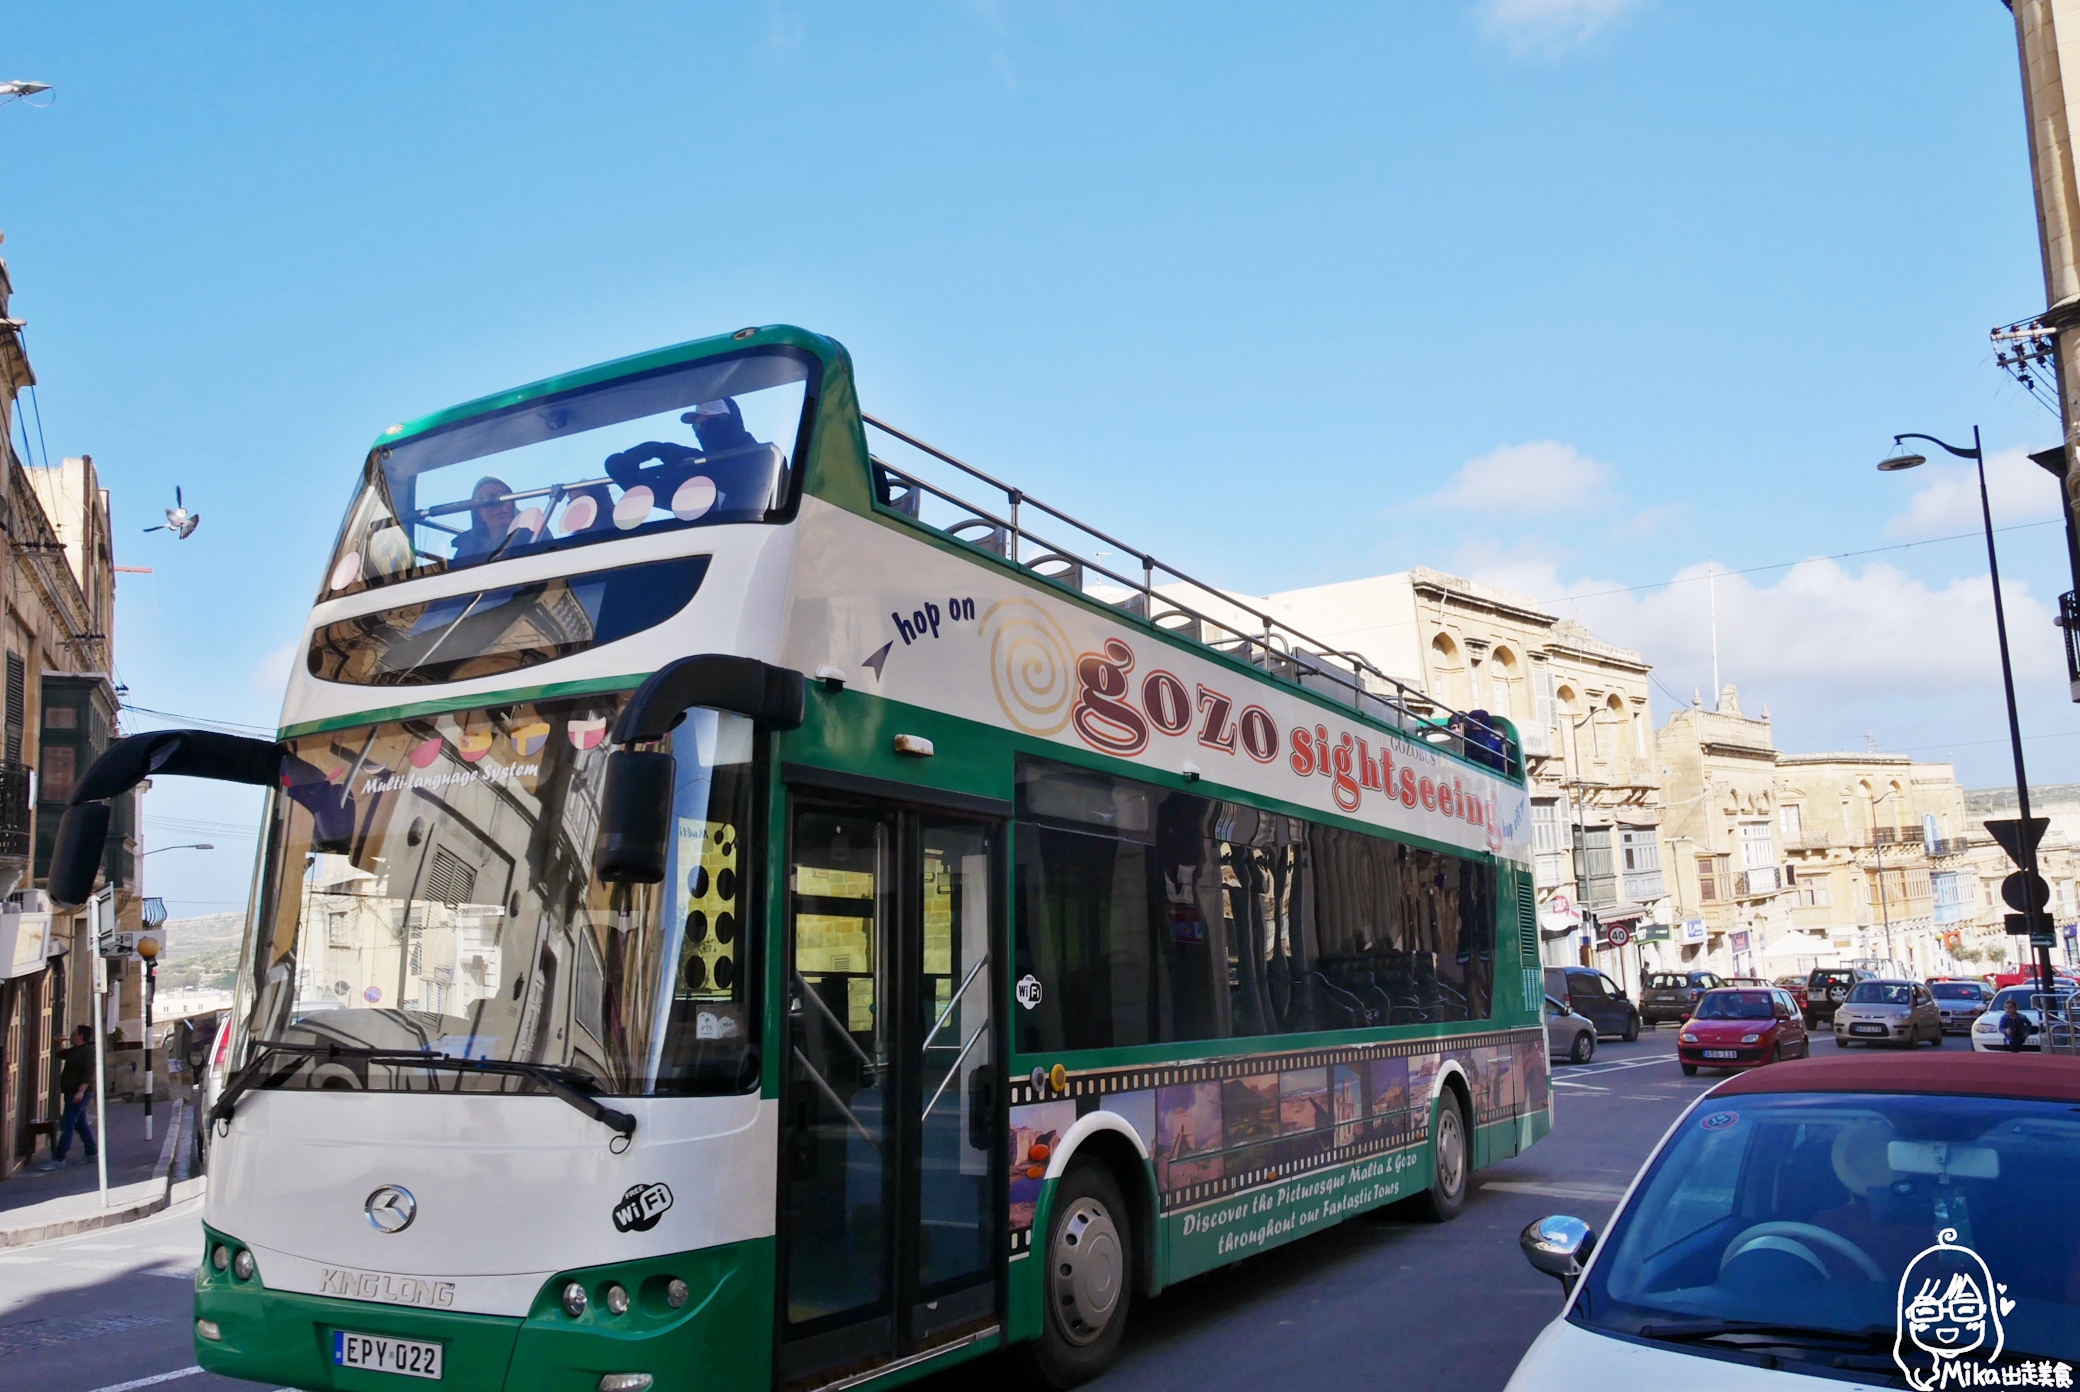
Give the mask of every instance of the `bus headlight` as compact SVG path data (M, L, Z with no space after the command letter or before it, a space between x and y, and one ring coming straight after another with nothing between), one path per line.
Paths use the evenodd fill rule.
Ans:
M202 1339L213 1342L220 1342L222 1337L220 1328L216 1322L208 1320L196 1320L196 1333Z
M240 1249L233 1260L232 1269L235 1276L241 1280L251 1280L257 1271L256 1261L249 1249Z
M212 1267L218 1272L222 1272L228 1269L230 1258L229 1248L222 1244L216 1244L213 1249L210 1258Z
M579 1282L573 1281L566 1284L561 1294L561 1304L566 1314L571 1318L576 1319L582 1317L588 1305L588 1299L584 1287Z
M668 1284L666 1290L666 1302L671 1309L679 1309L685 1305L690 1296L689 1285L682 1279L673 1277Z
M629 1295L625 1288L617 1282L609 1285L605 1293L604 1303L609 1313L616 1316L627 1313L630 1303Z

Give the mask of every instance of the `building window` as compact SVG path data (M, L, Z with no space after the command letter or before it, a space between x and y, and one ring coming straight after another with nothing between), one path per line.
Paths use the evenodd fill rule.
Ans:
M1730 855L1700 855L1697 859L1701 901L1708 902L1734 898L1734 889Z
M43 751L38 797L49 804L69 801L77 778L77 750L69 744L48 745Z
M1939 924L1958 922L1965 918L1969 902L1970 890L1965 884L1965 875L1955 872L1938 872L1931 876L1934 921ZM2059 886L2062 901L2065 886L2062 882Z
M328 914L327 940L330 948L352 948L354 944L348 922L348 914L336 911Z
M78 707L66 705L52 705L46 708L44 715L44 728L51 730L78 730Z
M1792 886L1796 896L1794 907L1822 908L1831 906L1831 898L1829 877L1824 873L1809 872L1805 875L1797 877Z
M7 652L5 664L5 760L10 763L21 762L23 735L26 723L26 662L17 652Z
M1787 804L1780 809L1781 827L1787 846L1798 845L1803 839L1801 807L1796 804Z
M1549 888L1571 881L1566 825L1562 805L1554 800L1538 800L1532 802L1532 820L1535 884Z
M1742 822L1738 827L1743 869L1762 870L1774 866L1775 858L1770 823L1764 820Z
M1659 856L1658 827L1620 827L1620 846L1626 898L1635 903L1645 903L1663 897L1664 893Z
M1540 663L1535 666L1536 700L1537 704L1536 717L1538 723L1549 728L1559 724L1559 705L1556 691L1554 674L1549 664Z

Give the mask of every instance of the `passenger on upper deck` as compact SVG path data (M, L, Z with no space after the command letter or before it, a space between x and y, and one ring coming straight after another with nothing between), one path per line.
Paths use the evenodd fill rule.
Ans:
M607 458L604 466L609 477L625 491L641 486L649 488L654 498L668 506L680 484L697 472L709 473L725 497L730 492L731 472L727 461L718 470L710 461L725 455L736 455L763 445L746 428L735 399L704 402L679 418L694 428L699 449L673 442L644 442ZM644 469L644 462L655 460L659 467Z
M480 560L492 553L505 539L516 515L516 507L510 497L511 487L497 476L485 476L476 483L471 492L471 510L473 517L469 530L457 538L452 559L457 563Z

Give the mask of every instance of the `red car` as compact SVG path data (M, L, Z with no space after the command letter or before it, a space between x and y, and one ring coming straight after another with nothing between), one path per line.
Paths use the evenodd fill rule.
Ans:
M1792 996L1803 1017L1809 1002L1807 977L1800 975L1789 975L1777 979L1776 986Z
M1677 1056L1684 1075L1695 1075L1700 1068L1741 1069L1809 1055L1810 1046L1802 1015L1791 996L1779 987L1721 987L1703 993L1689 1018L1683 1023Z

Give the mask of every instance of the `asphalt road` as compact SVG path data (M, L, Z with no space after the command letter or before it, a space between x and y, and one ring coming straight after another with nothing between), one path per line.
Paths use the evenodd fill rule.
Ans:
M1592 1065L1555 1067L1556 1127L1551 1137L1523 1157L1475 1174L1476 1191L1456 1222L1430 1226L1396 1212L1358 1219L1180 1285L1136 1309L1120 1365L1092 1386L1105 1392L1214 1392L1291 1384L1322 1392L1395 1384L1452 1386L1470 1392L1501 1389L1522 1352L1559 1307L1559 1286L1529 1269L1516 1247L1517 1233L1535 1217L1565 1211L1600 1226L1644 1156L1685 1104L1716 1079L1682 1077L1674 1059L1675 1029L1668 1026L1629 1045L1607 1040ZM256 1385L192 1371L191 1284L201 1247L199 1202L135 1224L0 1254L0 1387L49 1392L129 1392L149 1386L172 1392L250 1392ZM915 1385L936 1392L963 1392L977 1383L973 1366Z
M193 1277L201 1254L200 1199L181 1207L122 1227L0 1252L0 1387L48 1392L89 1392L195 1367L192 1338ZM166 1382L178 1392L251 1391L256 1384L195 1373Z

